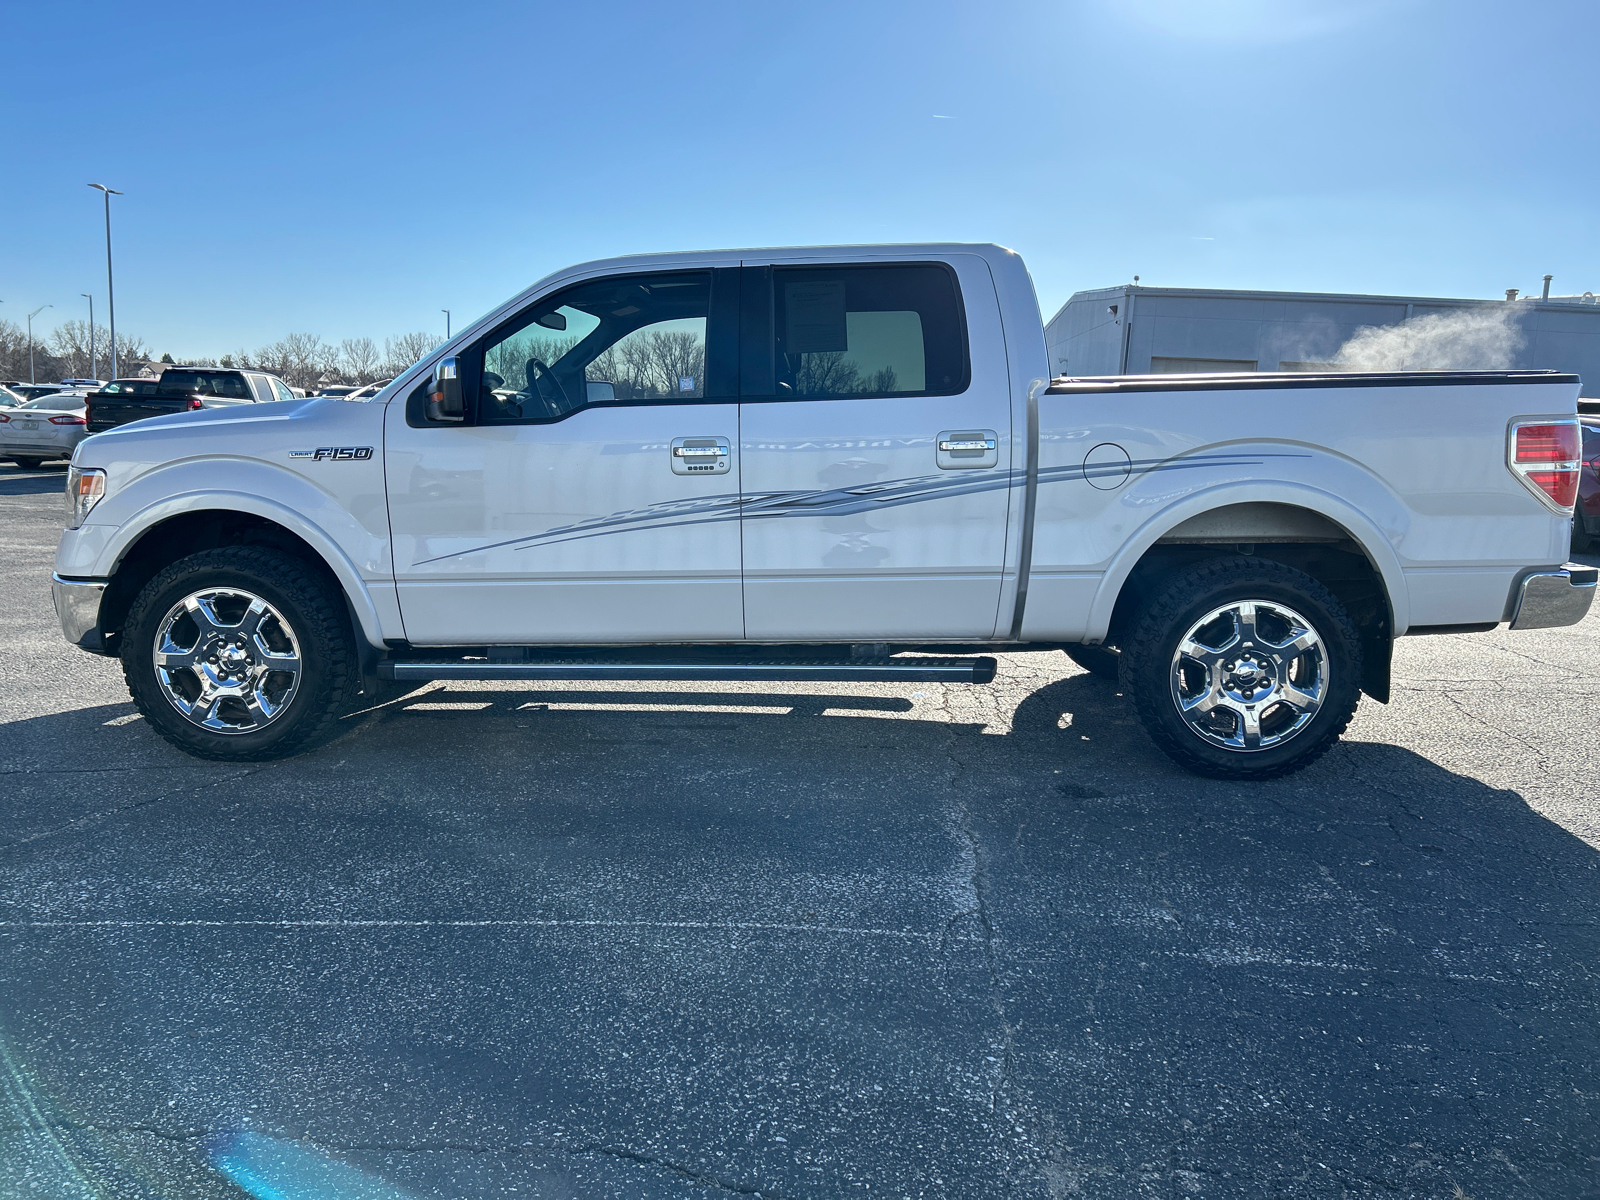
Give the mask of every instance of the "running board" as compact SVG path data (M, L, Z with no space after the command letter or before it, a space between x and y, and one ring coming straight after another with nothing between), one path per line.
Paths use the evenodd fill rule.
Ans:
M800 661L742 662L689 661L581 661L503 662L450 660L434 661L399 660L379 663L379 677L404 682L443 680L536 680L559 681L606 680L784 682L936 682L985 684L994 680L997 660L987 656L972 658L921 657L894 658L873 663Z

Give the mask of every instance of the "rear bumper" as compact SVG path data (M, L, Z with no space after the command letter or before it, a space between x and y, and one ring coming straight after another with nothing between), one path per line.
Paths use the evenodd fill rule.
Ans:
M74 579L52 574L52 592L55 609L64 635L68 642L92 653L105 653L103 634L100 627L101 603L108 581L99 579Z
M1576 624L1587 614L1595 594L1600 569L1570 563L1558 570L1537 571L1524 577L1514 590L1510 624L1511 629L1531 629L1557 627Z

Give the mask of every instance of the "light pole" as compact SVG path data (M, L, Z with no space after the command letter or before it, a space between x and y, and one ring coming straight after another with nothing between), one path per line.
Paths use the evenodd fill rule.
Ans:
M30 372L30 384L35 383L34 358L34 348L31 333L31 319L46 308L54 306L46 303L27 315L27 335L29 352Z
M89 344L91 360L90 376L98 379L95 349L95 336L92 293L81 293L89 302Z
M439 310L447 316L447 329L446 340L448 341L450 337L451 321L451 311L447 309Z
M112 281L111 229L110 222L109 199L112 194L122 195L123 193L97 183L91 183L87 185L103 192L105 201L105 219L107 263L109 324L111 378L115 380L117 373L117 350L115 338L114 293Z

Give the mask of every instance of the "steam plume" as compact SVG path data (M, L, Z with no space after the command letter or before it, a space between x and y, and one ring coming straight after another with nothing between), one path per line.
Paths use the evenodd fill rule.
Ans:
M1510 370L1526 339L1515 316L1508 307L1475 308L1449 313L1415 317L1393 326L1360 328L1333 356L1340 369L1353 371L1448 370Z

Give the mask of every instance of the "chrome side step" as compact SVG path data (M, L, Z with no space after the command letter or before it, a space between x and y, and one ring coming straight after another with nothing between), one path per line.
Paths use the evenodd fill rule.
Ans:
M597 660L498 662L478 659L430 661L409 660L385 661L378 665L379 677L403 682L441 680L536 680L569 681L593 680L798 682L937 682L985 684L994 680L997 660L988 656L956 658L924 657L889 658L878 662L766 661L646 661L636 662Z

